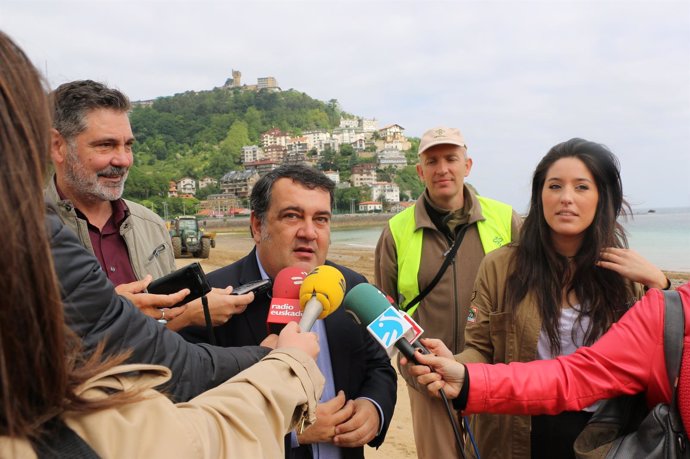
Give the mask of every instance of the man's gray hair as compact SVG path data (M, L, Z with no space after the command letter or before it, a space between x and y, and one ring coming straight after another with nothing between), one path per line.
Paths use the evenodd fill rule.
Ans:
M78 80L61 85L51 93L54 109L53 126L66 140L71 140L86 129L86 116L92 109L109 109L117 111L126 112L132 108L128 97L117 89L112 89L101 83L90 80Z

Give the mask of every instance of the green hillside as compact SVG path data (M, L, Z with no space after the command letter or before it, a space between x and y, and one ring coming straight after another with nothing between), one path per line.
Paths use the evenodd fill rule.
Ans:
M341 113L336 100L324 102L311 98L304 93L293 90L283 91L252 91L217 88L211 91L191 92L156 99L151 106L136 106L131 113L131 123L137 142L135 146L135 162L126 185L126 197L141 202L159 212L160 203L167 195L169 181L187 176L198 179L207 176L218 179L226 172L240 168L240 155L242 145L260 144L260 134L274 127L294 135L308 130L321 129L331 130L339 124ZM176 207L182 200L173 200L170 205Z
M241 148L246 145L261 145L260 135L274 127L294 136L310 130L322 129L330 132L340 124L341 115L348 118L354 117L341 111L335 98L325 103L296 90L281 91L217 88L209 91L189 92L156 99L152 104L135 103L130 119L136 140L134 160L125 189L125 196L150 208L162 216L194 213L198 208L199 199L205 199L208 194L221 192L218 187L207 187L197 191L196 198L167 198L169 181L189 177L198 180L205 177L219 178L229 171L241 169ZM412 148L406 152L409 166L398 172L390 168L378 170L379 180L394 181L401 187L401 199L416 198L423 189L423 185L417 178L414 166L419 139L409 138ZM338 151L324 150L318 165L322 170L339 170L341 181L348 181L353 165L368 162L376 162L374 155L357 155L351 145L343 144ZM336 189L335 200L336 210L348 211L354 202L371 199L368 186ZM373 144L366 148L371 153L375 151Z

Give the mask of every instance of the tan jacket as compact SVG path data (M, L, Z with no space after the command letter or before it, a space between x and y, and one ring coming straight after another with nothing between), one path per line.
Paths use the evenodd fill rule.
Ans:
M175 405L166 396L152 389L170 379L170 371L165 367L149 365L125 365L116 367L92 379L78 390L83 396L94 399L106 397L107 393L139 388L145 389L145 400L89 414L67 412L63 417L66 423L103 458L190 458L284 458L284 435L302 421L308 426L314 422L316 405L323 388L324 380L313 359L297 349L282 349L273 351L261 361L223 384L202 394L188 402ZM0 457L35 458L35 454L27 441L0 437Z
M139 280L150 274L156 279L165 275L175 270L175 261L170 236L162 219L156 214L147 208L129 200L124 200L128 209L128 215L120 226L120 233L124 239L127 247L130 261L135 275ZM59 214L64 223L78 235L80 242L93 254L93 249L88 231L87 221L77 215L74 205L70 200L61 200L58 194L53 177L44 191L46 201L55 204Z
M506 308L504 302L506 281L509 274L509 263L516 250L516 245L512 244L496 250L488 254L480 266L472 295L472 307L477 316L466 325L465 338L465 350L454 358L460 362L505 363L516 361L525 362L534 360L537 353L537 345L542 323L533 295L529 293L518 306L516 315ZM485 415L474 415L472 419L472 429L482 457L492 458L497 457L530 459L530 438L531 422L529 416ZM645 294L643 285L629 282L631 305Z
M424 336L441 339L454 353L459 353L464 348L464 332L469 310L472 288L480 263L485 255L476 225L477 221L484 219L480 204L475 195L465 187L465 197L469 199L469 227L459 248L454 262L450 265L437 285L421 302L413 317L424 330ZM423 195L418 198L415 208L415 222L417 228L424 228L422 257L418 277L420 291L434 278L443 261L443 255L450 247L446 237L437 229L426 211ZM394 240L388 224L383 230L377 245L375 255L375 273L376 285L393 298L397 298L397 253ZM516 239L521 221L519 216L513 212L512 239ZM417 387L416 381L408 376L406 371L401 372L410 386ZM421 389L426 394L426 388Z

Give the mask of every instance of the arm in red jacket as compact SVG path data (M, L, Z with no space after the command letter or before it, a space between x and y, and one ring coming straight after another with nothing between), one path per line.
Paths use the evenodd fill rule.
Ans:
M465 413L554 414L568 410L580 410L598 400L625 394L632 394L647 390L647 400L650 405L670 400L671 390L667 380L663 349L663 321L664 307L663 294L653 288L639 301L592 346L581 348L575 353L552 360L534 361L527 363L516 362L506 365L466 364L467 369L470 374L469 395ZM684 297L686 316L690 313L690 286L686 284L679 289Z

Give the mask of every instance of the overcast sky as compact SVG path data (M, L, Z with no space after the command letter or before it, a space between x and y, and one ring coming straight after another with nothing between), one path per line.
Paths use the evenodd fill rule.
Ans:
M295 88L321 100L337 99L344 111L379 120L379 126L396 123L404 127L406 135L419 136L428 128L443 124L462 129L475 164L469 179L482 194L509 202L521 210L526 209L533 168L551 146L575 136L607 144L620 159L625 193L632 206L643 209L690 205L690 1L501 1L262 1L66 1L0 0L0 28L14 38L55 86L68 80L88 78L104 81L125 91L134 101L221 86L234 69L241 70L243 83L254 84L258 77L274 76L283 89Z

